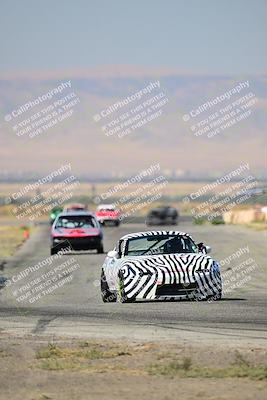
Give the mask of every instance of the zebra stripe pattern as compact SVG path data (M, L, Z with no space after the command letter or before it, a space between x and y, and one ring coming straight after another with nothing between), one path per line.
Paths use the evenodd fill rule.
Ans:
M167 254L143 256L136 256L130 257L121 263L120 270L120 279L123 281L124 295L127 299L146 299L169 298L181 298L204 299L208 297L213 297L220 296L222 288L220 272L218 264L210 257L201 253L191 254ZM129 239L143 236L172 235L187 236L193 240L189 234L176 231L153 231L151 232L143 232L127 235L123 237L124 243L123 254L125 249L126 244Z

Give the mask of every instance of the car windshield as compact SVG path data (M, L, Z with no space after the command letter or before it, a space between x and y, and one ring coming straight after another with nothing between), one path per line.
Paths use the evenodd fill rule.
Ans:
M56 228L64 228L68 229L81 228L93 228L97 227L97 224L94 218L90 216L67 216L69 217L64 216L59 218L56 224Z
M159 236L149 236L137 238L130 239L127 244L125 251L125 255L131 256L152 255L166 254L181 253L198 253L198 246L194 243L192 239L186 236L178 235L161 235Z

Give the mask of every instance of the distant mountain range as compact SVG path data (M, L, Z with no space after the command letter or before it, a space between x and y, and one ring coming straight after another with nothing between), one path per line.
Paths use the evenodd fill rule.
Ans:
M123 66L84 71L59 71L2 75L0 79L0 107L1 111L0 132L1 137L0 156L0 165L5 174L27 171L40 174L48 172L67 162L71 162L74 172L88 176L126 176L158 162L164 170L185 172L191 176L216 176L235 168L243 162L249 162L251 171L257 176L265 175L267 164L266 150L267 104L267 75L257 76L215 76L195 75L165 70L152 70ZM12 126L26 119L57 100L73 92L79 97L79 102L74 106L72 115L59 123L32 138L25 134L18 137ZM131 110L162 92L165 94L166 102L160 115L120 138L115 134L106 137L105 133L110 132L107 123L120 118L128 111L132 117ZM210 138L204 133L195 135L199 130L196 123L202 121L202 128L208 125L206 119L241 97L253 93L257 101L250 107L251 113L236 123ZM12 115L12 110L17 110L23 105L40 97L70 79L72 87L49 99L10 121L5 121L5 115ZM250 81L248 87L202 112L196 118L189 114L191 110L194 114L199 107L225 94L242 82ZM141 99L134 99L107 117L101 115L117 103L121 102L157 81L161 82L160 87L142 95ZM99 114L102 121L95 122ZM213 122L219 119L213 115ZM239 105L245 106L249 100ZM246 112L244 107L241 114Z

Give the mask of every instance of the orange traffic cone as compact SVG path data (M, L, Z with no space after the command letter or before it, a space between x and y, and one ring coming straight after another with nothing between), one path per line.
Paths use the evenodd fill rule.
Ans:
M23 233L23 237L25 240L29 239L30 235L29 229L28 228L24 228Z

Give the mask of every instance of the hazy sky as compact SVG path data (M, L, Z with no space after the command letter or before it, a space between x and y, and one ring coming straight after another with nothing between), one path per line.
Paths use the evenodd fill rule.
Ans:
M0 14L0 71L63 69L68 68L88 68L107 64L136 65L151 67L165 67L185 71L212 73L258 73L267 71L266 32L267 1L261 0L136 0L0 0L1 9Z

